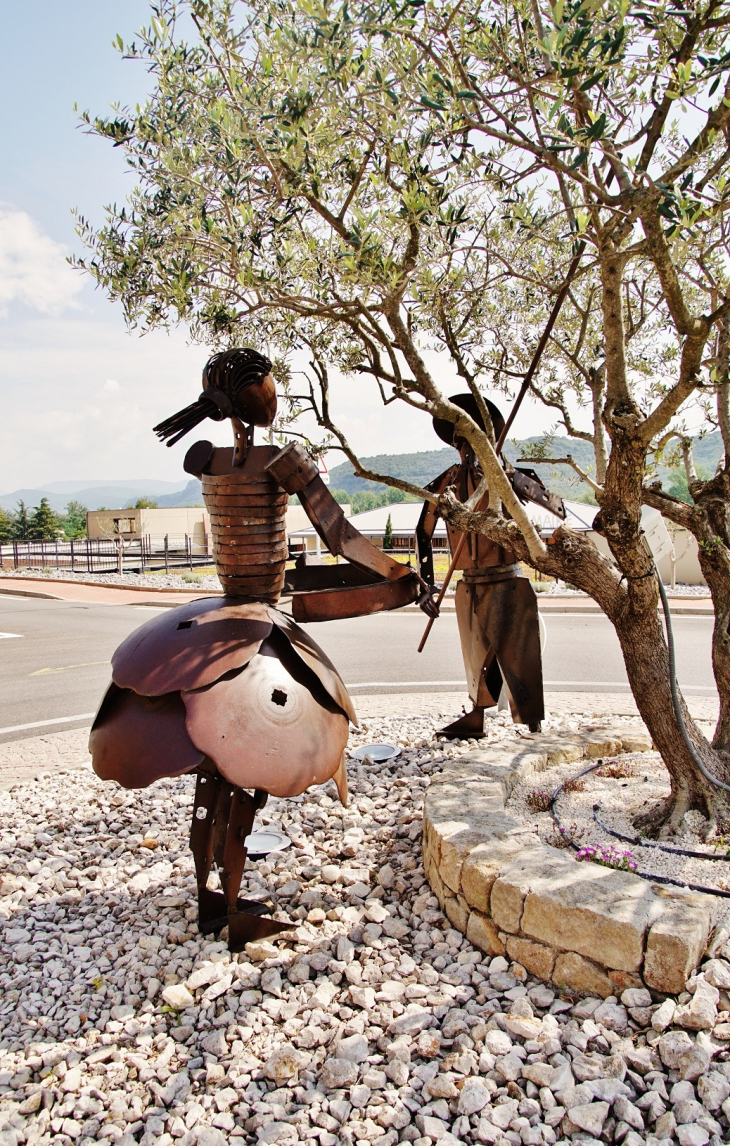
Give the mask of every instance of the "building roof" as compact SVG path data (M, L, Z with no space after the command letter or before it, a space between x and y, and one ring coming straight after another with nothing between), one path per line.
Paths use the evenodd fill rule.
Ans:
M347 519L365 536L380 536L384 534L389 515L394 536L413 536L422 508L422 502L405 502L388 505L353 515ZM565 501L568 525L577 531L589 530L598 507L582 503ZM562 524L561 519L545 509L528 502L525 508L531 520L545 532L551 531ZM290 537L312 537L316 535L312 525L290 531ZM444 521L439 519L434 532L434 537L446 537L446 527Z

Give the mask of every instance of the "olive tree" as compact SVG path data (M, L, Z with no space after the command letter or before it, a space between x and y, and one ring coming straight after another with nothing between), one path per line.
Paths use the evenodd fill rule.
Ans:
M730 809L695 761L726 783L730 777L730 663L727 630L729 558L726 467L685 507L648 484L655 458L698 397L714 404L719 425L727 434L727 319L726 171L730 160L730 103L726 35L730 6L717 0L680 9L664 2L507 0L418 3L276 0L265 5L224 0L160 0L135 44L119 48L151 69L156 85L146 105L102 119L85 116L89 128L123 149L138 182L126 205L110 207L100 228L78 219L88 254L78 261L143 329L184 321L194 337L216 344L259 341L282 354L306 348L311 366L304 394L288 389L292 413L313 409L328 443L343 449L359 474L434 501L428 490L364 468L337 423L330 396L330 370L377 385L386 408L394 400L451 422L476 453L485 481L468 504L447 493L437 503L444 517L464 530L481 532L513 550L535 569L569 580L595 597L617 630L634 696L672 777L672 796L652 814L652 826L672 828L691 807L726 826ZM485 388L515 389L567 276L572 280L534 389L573 430L583 404L592 415L586 429L597 456L593 483L612 560L566 525L544 542L505 478L483 394ZM712 655L722 708L712 744L683 709L691 752L672 713L667 649L657 610L657 583L639 523L645 501L686 522L700 538L719 615ZM486 430L450 401L428 365L434 347L442 349L474 395Z

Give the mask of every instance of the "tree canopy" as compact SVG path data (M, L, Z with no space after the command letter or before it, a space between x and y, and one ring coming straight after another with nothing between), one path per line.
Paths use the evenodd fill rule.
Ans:
M360 462L337 419L329 388L332 367L378 387L385 406L396 400L451 422L473 450L485 477L478 496L463 505L453 494L440 498L439 511L460 529L483 531L544 572L563 577L594 595L616 626L639 707L666 759L673 762L673 814L714 801L671 720L666 649L656 613L657 588L639 524L642 502L654 505L694 532L716 608L714 662L722 713L712 750L686 714L695 741L715 769L730 768L712 753L730 753L730 653L724 638L730 620L730 405L728 401L728 169L730 165L730 3L712 0L677 7L664 0L451 0L398 5L389 0L159 1L136 43L119 48L151 69L156 86L146 105L86 124L124 150L138 183L126 206L110 208L101 228L78 219L89 254L79 261L142 329L184 321L196 338L216 344L255 343L283 355L304 349L311 366L302 388L281 370L291 415L311 408L324 432L319 445L337 444L362 478L382 479ZM555 305L565 296L531 389L569 433L591 443L596 460L589 478L613 561L566 527L557 530L548 546L531 524L496 454L484 389L515 392ZM692 507L664 493L652 480L661 454L685 433L693 410L722 433L726 460L710 481L701 483L688 460ZM442 351L473 395L486 430L449 400L429 363L433 349ZM392 487L435 500L435 494L391 476Z

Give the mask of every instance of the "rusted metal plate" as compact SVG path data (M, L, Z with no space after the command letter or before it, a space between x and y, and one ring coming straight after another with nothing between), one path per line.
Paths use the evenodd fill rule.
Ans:
M349 693L336 668L315 641L290 618L270 606L268 612L278 629L286 635L294 649L304 662L315 674L329 695L347 715L354 725L358 725L358 720Z
M233 784L245 788L259 788L276 796L294 796L312 785L323 783L337 772L348 737L348 720L332 703L329 708L319 703L305 683L295 678L283 662L281 650L275 642L267 641L246 668L206 689L181 693L187 712L187 727L190 738L199 750L213 760L221 774Z
M236 559L234 555L222 556L217 555L216 564L219 573L237 576L255 577L264 576L275 576L278 572L284 573L285 560L260 561L256 564L251 564L247 554L240 559Z
M132 690L118 688L113 682L109 687L93 724L89 740L89 747L95 772L104 780L114 780L126 788L144 788L164 776L177 776L195 769L203 762L204 756L192 743L186 730L186 708L178 692L157 696L140 696Z
M246 580L245 578L220 574L221 583L228 594L255 601L267 602L272 605L276 604L281 594L281 586L283 582L283 576L263 578L253 578Z
M372 584L294 593L292 600L293 617L299 622L314 622L360 616L403 607L415 601L421 589L414 574L411 578L403 578L396 581L380 581Z
M254 655L272 628L266 606L254 602L236 603L224 598L207 598L186 604L153 619L131 634L117 649L112 660L114 682L121 688L130 688L143 695L155 696L181 689L197 688L211 683L224 673L241 667Z
M229 521L226 514L219 518L211 516L211 523L216 525L216 535L224 539L232 537L249 537L257 541L255 542L271 540L286 536L286 530L283 520L256 525L243 524L239 517Z
M240 467L233 467L233 448L219 447L214 450L213 455L206 467L206 472L203 476L203 480L212 476L247 474L261 478L266 477L265 470L266 464L280 451L277 446L260 445L251 447L248 452L244 464Z
M473 584L460 582L456 591L456 611L470 697L478 705L496 704L502 677L506 680L520 720L530 726L544 719L543 681L537 604L534 592L527 578L519 576L497 582ZM494 671L493 664L495 660L500 673Z

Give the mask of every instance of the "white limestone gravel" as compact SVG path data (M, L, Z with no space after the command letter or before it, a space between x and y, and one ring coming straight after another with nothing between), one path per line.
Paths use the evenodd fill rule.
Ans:
M197 932L193 865L186 841L194 781L188 776L129 794L83 770L43 777L0 794L0 1146L30 1143L215 1146L242 1139L262 1145L315 1140L322 1146L483 1143L501 1146L549 1146L569 1138L586 1146L607 1142L716 1146L727 1137L730 1108L729 1016L723 1010L730 978L726 935L717 935L712 959L675 1006L636 988L617 1000L561 998L514 963L486 956L449 925L425 879L419 851L423 790L444 759L464 754L472 745L434 740L435 718L420 716L366 721L350 743L399 743L403 755L389 767L350 762L351 805L343 810L331 784L294 800L270 800L258 820L279 826L293 839L291 848L252 867L244 888L249 895L272 893L277 909L300 924L288 941L260 944L239 955ZM491 741L516 735L513 726L503 716L489 723ZM698 1012L711 1026L697 1030Z
M689 812L684 818L679 831L663 844L676 849L688 849L727 859L697 859L654 847L620 841L611 836L594 819L594 806L599 805L598 815L605 825L624 835L637 837L633 816L669 795L671 780L658 752L644 752L607 758L601 768L581 778L578 790L569 790L560 796L557 808L567 836L581 846L592 846L604 851L612 848L620 859L624 854L631 870L663 876L712 889L730 891L730 840L708 837L711 825L698 811ZM544 842L554 844L557 840L555 823L549 811L534 811L534 795L552 793L560 784L576 776L586 766L574 763L550 768L545 772L524 779L511 793L506 806L523 821L536 829ZM723 922L730 914L730 900L718 897L716 919Z
M101 573L93 573L51 568L47 572L37 569L6 569L0 569L0 578L16 578L55 581L59 580L127 587L134 587L195 590L200 589L221 589L220 581L215 573L184 570L178 573L150 572L145 574L129 572L121 574L115 572Z

